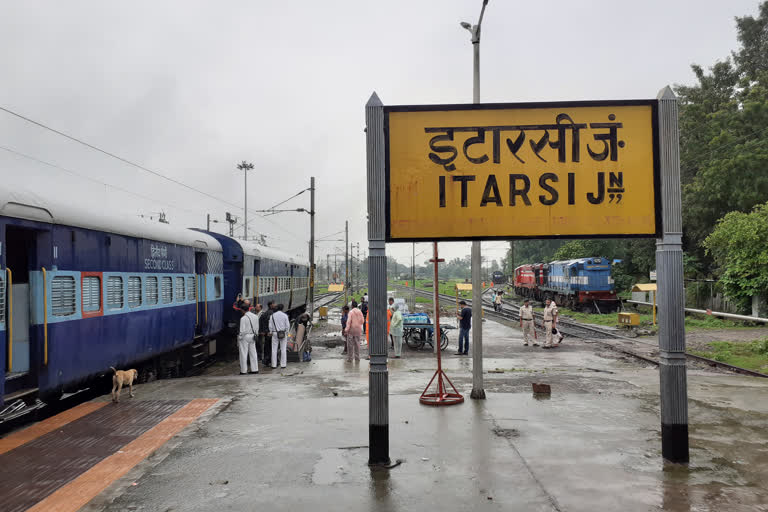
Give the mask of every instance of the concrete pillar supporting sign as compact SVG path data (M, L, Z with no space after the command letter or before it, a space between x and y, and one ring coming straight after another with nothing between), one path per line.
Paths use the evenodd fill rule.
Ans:
M370 358L369 381L369 464L376 465L389 464L388 388L386 308L386 262L385 239L386 234L385 217L385 141L383 104L374 91L365 108L366 128L367 162L368 231L369 249L368 268L369 313L369 348Z
M686 357L685 350L683 268L681 199L679 153L678 110L677 99L668 85L658 94L658 131L663 229L662 238L657 239L657 250L656 254L659 314L659 358L662 455L668 462L687 463L689 458Z

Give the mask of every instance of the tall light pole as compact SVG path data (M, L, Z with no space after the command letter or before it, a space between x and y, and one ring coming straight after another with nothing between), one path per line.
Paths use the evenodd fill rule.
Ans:
M349 275L349 250L348 227L348 221L345 221L345 279L344 283L345 295L345 301L344 305L348 304Z
M247 172L253 169L254 165L244 160L239 164L237 165L237 169L244 171L244 234L243 236L244 240L247 240L248 232L248 218L247 195Z
M310 306L309 310L310 319L312 319L314 312L314 297L315 275L315 177L312 175L310 182L310 213L310 252L309 256L310 260L310 279L309 300Z
M482 299L481 276L481 242L473 240L471 251L471 268L472 294L473 299L472 310L473 324L472 328L473 348L473 388L469 397L475 399L486 399L483 382L482 365ZM480 103L480 47L481 25L484 13L488 0L483 0L480 16L477 25L471 25L466 22L461 22L461 26L471 32L471 40L473 47L473 103Z

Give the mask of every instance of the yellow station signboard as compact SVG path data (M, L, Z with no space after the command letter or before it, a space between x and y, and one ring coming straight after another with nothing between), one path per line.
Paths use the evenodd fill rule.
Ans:
M654 237L661 233L657 137L656 100L634 100L618 102L594 102L385 107L387 208L387 241L451 240L576 237Z

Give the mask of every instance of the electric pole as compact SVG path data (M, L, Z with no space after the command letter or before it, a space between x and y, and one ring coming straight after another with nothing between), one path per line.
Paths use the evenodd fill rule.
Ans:
M484 389L482 363L482 298L481 275L482 271L481 252L481 241L472 241L471 252L472 312L473 321L472 329L473 361L473 388L470 396L474 399L486 399L486 394ZM473 25L462 21L461 26L470 32L473 49L473 103L480 104L480 50L481 28L484 12L489 0L483 0L482 8L477 25Z
M310 320L314 314L314 289L315 267L315 177L311 177L310 186L310 192L311 196L310 203L310 255L310 288L309 292L310 312Z
M345 280L344 284L345 294L345 300L344 304L347 305L348 303L349 271L349 251L348 228L348 221L345 221Z
M237 165L237 169L244 171L244 232L243 239L247 241L248 231L248 218L247 195L247 172L253 169L254 165L244 160L239 164Z

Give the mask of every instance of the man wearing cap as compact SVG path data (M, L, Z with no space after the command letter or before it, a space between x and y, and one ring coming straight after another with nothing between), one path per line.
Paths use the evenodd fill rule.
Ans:
M545 340L543 348L547 349L556 347L553 343L553 329L557 322L558 310L555 302L550 299L546 299L546 306L543 314L545 334Z
M469 333L471 326L472 309L466 306L466 302L462 300L459 304L462 306L461 312L457 316L460 322L459 331L459 342L458 340L459 347L456 355L468 355L469 341ZM439 332L437 335L439 338Z
M523 332L524 342L524 346L529 346L529 337L530 337L534 347L540 345L536 342L536 338L533 313L533 309L530 303L529 299L525 299L524 304L520 309L520 325Z

